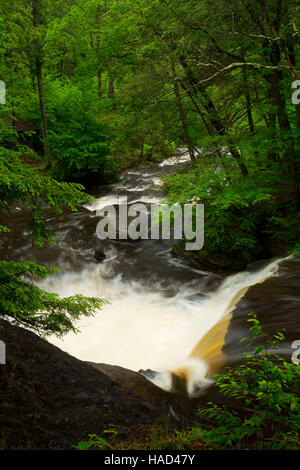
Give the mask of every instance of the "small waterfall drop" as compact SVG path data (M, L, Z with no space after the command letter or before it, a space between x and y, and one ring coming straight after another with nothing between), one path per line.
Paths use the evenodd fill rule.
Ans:
M149 369L160 372L151 380L163 389L171 389L173 373L187 381L187 390L192 395L197 388L205 386L210 383L205 376L207 371L215 370L222 364L223 356L222 349L234 307L250 286L260 282L275 273L277 266L277 261L255 272L243 272L227 277L215 291L199 296L199 288L195 284L189 288L178 285L176 296L164 296L158 283L146 287L136 281L124 282L121 274L111 277L116 259L112 258L110 262L99 265L93 265L79 273L70 273L46 279L40 286L48 290L59 293L63 296L69 296L76 293L105 298L111 302L92 318L81 320L77 326L80 330L80 334L69 333L62 339L52 338L51 342L80 359L100 363L106 363L122 366L131 370Z

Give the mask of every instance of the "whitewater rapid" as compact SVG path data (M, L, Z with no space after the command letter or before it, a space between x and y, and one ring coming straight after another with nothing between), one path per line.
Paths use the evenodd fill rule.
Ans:
M82 271L65 272L49 277L39 284L41 288L57 293L64 297L79 294L107 299L110 303L92 317L82 319L75 325L81 332L78 334L70 333L61 339L50 337L51 342L70 354L82 360L121 366L132 370L149 369L159 372L152 380L163 389L170 389L172 385L172 372L181 369L185 369L188 390L191 395L197 387L205 386L210 383L205 377L210 365L201 357L191 354L199 343L225 316L230 314L239 298L239 293L244 294L247 288L262 281L276 272L278 262L273 262L255 272L243 272L226 277L214 291L203 292L204 273L200 271L198 280L196 269L194 281L189 283L174 279L172 284L173 294L168 293L162 288L161 279L157 275L146 280L125 279L119 265L120 252L117 246L110 245L105 252L106 258L102 263L89 263ZM117 204L120 193L127 188L127 194L132 191L132 202L136 200L138 191L138 201L159 201L159 195L144 193L152 187L161 185L156 175L152 176L147 184L131 186L124 180L114 186L112 193L98 198L86 207L92 212L111 204ZM169 256L164 260L167 265L176 264L176 260ZM126 261L134 266L135 258ZM226 331L224 331L221 346L223 346ZM127 177L133 174L128 172Z
M178 284L178 294L170 298L163 296L155 285L147 288L135 281L123 283L121 274L110 278L114 260L102 265L95 265L79 273L69 273L48 278L40 283L40 287L65 297L77 294L103 298L111 302L93 317L81 319L75 326L80 330L79 334L69 333L61 339L52 336L50 341L61 349L82 360L121 366L132 370L149 369L161 372L154 380L157 385L166 389L171 389L171 371L184 367L190 368L189 388L190 393L199 384L206 384L204 377L208 369L203 360L189 358L191 352L203 337L228 313L231 303L240 291L257 283L274 274L278 264L274 262L256 272L243 272L226 278L215 292L211 292L199 297L199 288L193 286L188 290Z

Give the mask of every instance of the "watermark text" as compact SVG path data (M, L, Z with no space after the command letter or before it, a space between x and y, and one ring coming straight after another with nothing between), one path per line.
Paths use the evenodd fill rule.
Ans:
M186 239L185 249L189 251L202 249L204 242L204 204L174 204L170 206L167 204L150 204L150 211L146 204L140 203L127 204L127 196L119 197L118 205L118 214L115 205L109 205L97 211L97 216L102 217L97 225L96 232L99 239L103 240L107 239L114 240L125 240L129 239L134 240L157 240L162 239L167 240L172 239L179 240Z

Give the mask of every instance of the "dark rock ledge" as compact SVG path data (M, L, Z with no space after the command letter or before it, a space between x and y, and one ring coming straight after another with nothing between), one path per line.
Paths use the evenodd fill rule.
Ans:
M0 339L6 343L6 364L0 364L0 449L70 449L81 440L87 439L88 434L96 433L100 434L104 428L116 428L121 438L131 428L159 424L166 414L170 423L178 421L175 417L176 400L173 395L159 389L140 374L113 366L103 365L96 365L78 360L29 331L12 325L4 320L0 320ZM187 405L180 401L180 407Z
M159 422L162 414L163 398L157 400L155 404L147 401L88 363L78 360L29 331L12 325L4 320L0 320L0 339L6 343L6 364L0 364L0 449L70 449L81 440L87 438L88 434L99 433L106 428L115 428L121 435L129 428L154 424ZM151 383L144 379L150 387Z

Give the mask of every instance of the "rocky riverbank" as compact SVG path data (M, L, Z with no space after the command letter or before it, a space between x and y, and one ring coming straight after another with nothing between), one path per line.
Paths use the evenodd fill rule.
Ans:
M168 394L155 386L140 374L130 371L129 376L124 368L121 372L116 367L104 365L96 366L76 359L29 331L12 325L0 319L0 339L6 344L6 364L0 364L0 424L0 449L70 449L81 440L86 439L91 433L100 434L106 428L116 428L120 437L136 427L158 424L166 412L166 399ZM175 417L170 416L170 423Z

